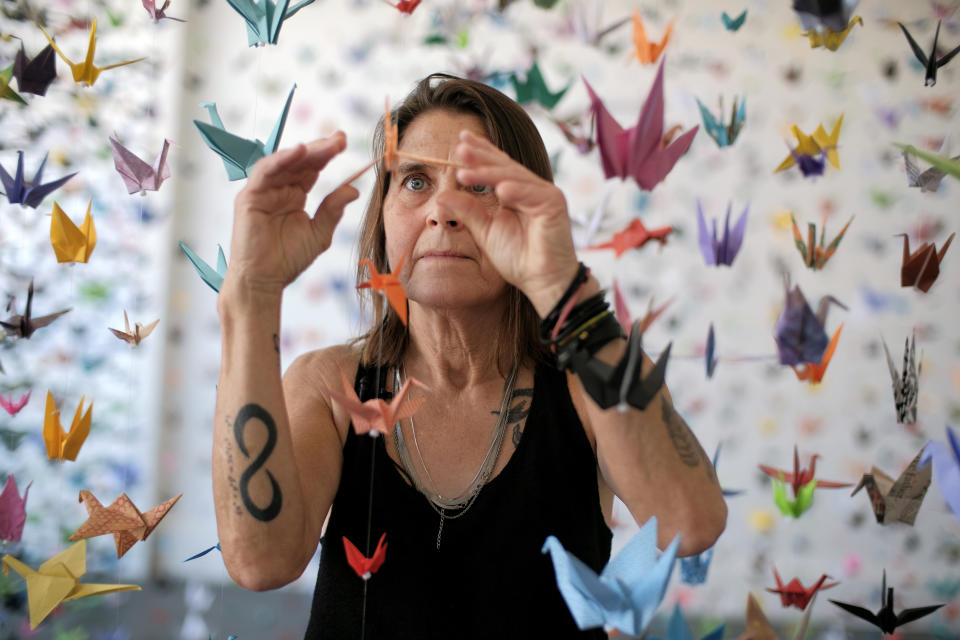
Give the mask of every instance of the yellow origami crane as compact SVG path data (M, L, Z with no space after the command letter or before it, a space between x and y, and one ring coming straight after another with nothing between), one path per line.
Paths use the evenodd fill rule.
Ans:
M92 415L91 417L93 402L80 417L85 398L82 397L72 421L69 433L64 431L61 425L59 412L56 408L52 394L48 390L46 399L43 435L49 459L69 460L74 461L90 430Z
M70 66L75 82L89 86L93 85L102 71L135 63L146 59L140 58L101 67L94 66L93 60L95 51L97 20L93 19L91 26L89 42L86 57L83 62L76 63L70 60L57 46L53 40L41 26L41 29L51 45L58 55Z
M85 504L88 512L88 520L83 524L68 539L72 541L113 533L118 559L122 557L136 542L145 540L178 500L182 497L182 493L164 502L145 513L141 513L126 494L122 493L110 506L104 507L90 491L80 490L78 499Z
M633 29L634 57L643 64L651 64L655 63L670 40L675 20L671 20L666 29L660 42L652 42L648 39L643 21L638 10L635 9L633 13Z
M43 563L36 571L7 553L2 559L2 567L5 577L11 567L26 580L30 623L32 630L62 602L91 596L124 591L141 590L138 585L79 583L78 579L86 573L86 541L81 541Z
M774 172L775 173L791 168L795 163L794 152L798 155L814 156L822 152L826 152L826 157L832 166L839 169L839 160L837 148L838 139L844 116L841 114L831 133L827 134L821 123L811 136L804 134L797 125L793 125L791 129L798 142L796 149L784 159Z
M824 27L823 31L812 29L803 33L809 40L811 48L825 47L831 51L836 51L842 45L854 26L859 23L863 27L863 19L859 16L853 16L845 28L841 31L834 31Z
M84 222L78 228L55 201L51 215L50 240L59 263L74 262L87 263L97 241L96 229L91 214L92 200L89 200Z

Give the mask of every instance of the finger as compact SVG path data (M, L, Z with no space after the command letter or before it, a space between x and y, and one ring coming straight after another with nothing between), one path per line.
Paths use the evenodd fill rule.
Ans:
M350 185L343 185L327 195L317 209L313 217L311 225L315 232L328 243L336 226L341 218L346 205L355 200L359 197L359 191Z
M266 156L256 163L247 185L252 189L269 188L303 181L305 176L314 175L325 167L329 160L344 150L346 146L346 135L339 131L330 137L314 141L306 145L302 144Z
M509 180L525 184L532 189L543 188L551 184L531 173L518 170L518 167L510 165L482 165L458 170L456 176L458 182L464 186L487 185L496 187L502 182Z
M493 218L492 212L478 202L476 197L460 191L446 190L437 195L437 205L443 208L449 213L455 215L457 219L463 223L481 248L484 248Z

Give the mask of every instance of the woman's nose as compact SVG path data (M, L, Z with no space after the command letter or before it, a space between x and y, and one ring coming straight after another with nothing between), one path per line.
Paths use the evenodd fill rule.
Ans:
M434 199L430 210L427 217L427 222L428 226L435 227L441 226L449 229L456 230L463 228L460 218L456 211L447 206L441 204Z

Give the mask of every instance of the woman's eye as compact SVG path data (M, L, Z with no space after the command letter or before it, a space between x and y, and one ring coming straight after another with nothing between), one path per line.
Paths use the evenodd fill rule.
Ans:
M492 188L488 185L471 185L471 191L476 194L487 194L492 192Z
M419 191L425 188L426 184L425 180L421 177L417 176L408 176L404 181L404 186L409 189L413 191Z

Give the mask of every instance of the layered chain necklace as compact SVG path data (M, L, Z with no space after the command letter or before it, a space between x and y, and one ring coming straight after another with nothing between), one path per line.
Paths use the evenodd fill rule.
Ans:
M418 445L414 419L410 418L412 435L415 449L420 463L426 474L427 483L423 481L415 470L406 445L400 422L396 423L394 429L395 441L401 465L413 482L415 487L427 498L428 503L440 517L440 521L436 541L436 549L440 548L443 527L445 519L456 519L464 515L472 505L491 475L501 452L507 424L509 404L512 397L518 373L518 367L515 363L506 379L498 417L487 452L475 476L469 485L455 497L445 497L435 490L436 484L431 475ZM401 368L396 370L396 389L402 387ZM448 511L455 512L451 516Z

